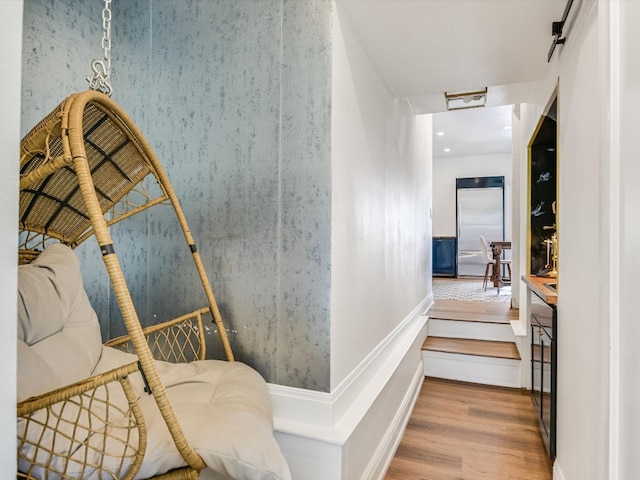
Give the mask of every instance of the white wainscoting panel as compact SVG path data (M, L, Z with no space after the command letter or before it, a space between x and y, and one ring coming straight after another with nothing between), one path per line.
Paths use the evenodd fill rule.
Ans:
M391 422L387 430L382 436L382 440L379 444L374 454L368 459L369 463L360 478L375 480L383 480L387 470L403 437L406 428L421 390L424 379L423 366L421 360L416 366L413 378L410 384L410 388L405 391L404 397ZM355 448L358 448L358 439L354 438ZM346 466L355 465L357 462L348 462ZM391 386L387 391L392 393L394 390ZM397 392L403 392L399 388ZM350 478L348 475L343 478ZM391 409L386 410L391 413ZM375 413L370 414L375 417Z
M326 393L275 385L269 385L274 412L274 428L276 438L296 480L375 480L382 478L402 436L423 379L421 347L426 337L427 317L423 314L433 301L429 294L398 326L332 393Z

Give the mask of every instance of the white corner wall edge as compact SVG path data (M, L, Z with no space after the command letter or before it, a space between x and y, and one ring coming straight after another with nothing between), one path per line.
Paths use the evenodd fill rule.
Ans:
M510 323L513 333L515 337L515 343L523 363L529 360L529 355L524 351L530 347L530 340L527 335L527 328L523 326L520 320L511 320ZM521 382L521 387L526 388L528 384ZM522 375L524 370L528 372L528 369L521 368L521 373Z
M521 320L511 320L510 323L511 329L512 327L513 332L516 337L526 337L527 335L527 330L525 326L519 321Z
M420 349L426 337L426 317L423 313L433 300L430 294L389 334L333 392L327 393L271 384L269 385L273 407L275 436L290 467L293 478L306 480L373 479L383 475L403 434L423 379Z
M553 466L553 480L565 480L565 476L562 472L558 462L556 458L556 460Z
M2 13L0 17L0 44L2 48L0 75L0 102L3 114L0 120L0 171L0 224L7 226L0 233L0 311L2 318L17 319L17 266L18 238L17 234L19 174L18 155L20 142L21 106L21 93L23 18L23 0L0 2ZM4 446L15 445L16 437L16 398L17 346L16 338L17 322L3 322L0 338L0 370L3 380L3 387L0 393L0 410L3 414L0 419L0 444ZM16 451L12 448L1 448L0 453L0 472L16 472Z

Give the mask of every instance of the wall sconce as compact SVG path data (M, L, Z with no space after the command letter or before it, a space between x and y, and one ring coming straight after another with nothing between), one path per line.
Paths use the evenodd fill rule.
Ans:
M445 93L445 97L448 111L463 109L481 107L485 106L487 91L486 87L482 90L478 91L455 93Z

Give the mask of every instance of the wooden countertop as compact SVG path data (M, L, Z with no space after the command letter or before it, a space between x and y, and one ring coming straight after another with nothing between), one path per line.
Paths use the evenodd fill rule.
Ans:
M549 304L557 305L557 291L544 285L549 283L556 284L557 278L542 277L538 277L534 275L523 275L522 279L529 289L538 295L541 299Z

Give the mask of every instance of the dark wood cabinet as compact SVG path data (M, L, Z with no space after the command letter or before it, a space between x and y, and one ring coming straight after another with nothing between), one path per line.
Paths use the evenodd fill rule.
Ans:
M557 398L557 310L555 305L545 303L545 302L532 293L531 318L531 360L532 382L532 399L537 414L542 435L551 460L555 460L556 452Z
M433 237L432 242L432 272L433 276L453 277L457 277L457 242L456 237Z

